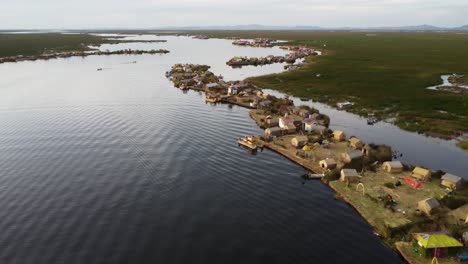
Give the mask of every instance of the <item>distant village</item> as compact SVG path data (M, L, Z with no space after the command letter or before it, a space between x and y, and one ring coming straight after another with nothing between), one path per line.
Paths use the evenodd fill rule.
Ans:
M205 92L205 102L210 103L223 103L242 106L250 109L250 115L260 127L264 128L264 134L255 136L243 136L237 139L237 143L253 154L257 149L268 148L288 158L305 168L304 179L321 179L337 192L337 196L349 203L375 228L375 233L387 241L391 241L407 260L406 254L417 254L422 262L418 261L413 263L425 263L428 257L448 258L463 257L461 253L468 238L468 204L468 189L462 177L448 173L405 164L395 158L400 157L392 151L390 146L367 143L355 136L348 136L343 131L329 130L330 118L309 106L296 106L287 96L280 98L270 95L255 85L244 81L224 81L222 77L211 72L209 65L176 64L166 74L176 87L182 90L195 90Z
M319 53L313 49L302 46L281 46L281 48L291 51L290 53L284 56L277 56L271 55L264 57L256 58L258 57L252 57L248 58L248 57L237 56L233 58L226 62L227 65L234 67L239 67L251 65L253 66L273 64L274 63L281 63L285 62L291 64L296 63L298 59L303 59L310 56L315 56Z

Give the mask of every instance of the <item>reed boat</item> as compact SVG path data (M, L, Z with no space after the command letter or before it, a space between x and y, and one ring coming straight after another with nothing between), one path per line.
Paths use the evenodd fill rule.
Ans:
M303 176L307 179L322 179L324 176L324 174L317 174L310 171L309 171Z
M205 99L207 103L208 102L215 103L222 101L221 100L218 96L207 95Z
M256 150L258 146L257 143L257 138L256 138L252 136L245 136L238 139L238 144L248 148L251 149Z

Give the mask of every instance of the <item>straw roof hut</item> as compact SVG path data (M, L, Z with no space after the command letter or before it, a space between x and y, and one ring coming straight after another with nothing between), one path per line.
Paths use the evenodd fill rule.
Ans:
M340 173L340 181L345 182L355 183L360 181L360 177L356 170L354 169L342 169Z
M370 152L373 150L371 146L369 144L365 144L361 151L362 151L363 154L367 156L369 156Z
M272 127L265 129L265 135L266 137L275 136L281 136L283 132L279 127Z
M328 130L328 128L324 126L316 124L316 123L310 120L305 120L305 121L303 124L303 130L307 132L313 132L322 135L326 134Z
M308 117L310 113L309 111L304 109L300 109L298 113L300 115L298 116L304 117Z
M328 158L324 160L321 160L319 163L320 167L324 168L325 169L335 169L337 166L337 164L335 160L333 159Z
M264 101L260 101L257 107L257 109L267 109L271 107L272 103L270 100L262 100Z
M363 155L361 151L357 150L353 150L347 153L342 153L342 157L341 157L344 163L350 163L354 160L362 158Z
M337 141L344 141L346 138L346 136L344 132L339 130L335 130L333 133L334 139Z
M425 181L430 180L431 176L431 172L429 170L419 167L415 167L415 168L412 173L412 177L416 178L420 180Z
M441 178L441 185L453 189L458 189L462 188L463 183L463 179L461 177L446 173Z
M293 123L289 123L282 128L285 133L288 134L292 134L296 133L296 127Z
M350 146L357 149L361 149L364 145L364 142L358 138L356 137L352 137L350 139L349 138Z
M297 147L302 147L308 143L308 137L306 136L297 136L292 139L291 138L291 143L294 147L299 148Z
M435 209L440 207L440 203L434 198L428 198L418 202L418 209L422 212L428 215L430 215Z
M388 162L384 162L382 166L383 169L390 173L399 173L403 172L403 164L399 161L386 161Z
M267 127L274 127L279 125L279 118L269 118L271 119L267 119L266 122Z

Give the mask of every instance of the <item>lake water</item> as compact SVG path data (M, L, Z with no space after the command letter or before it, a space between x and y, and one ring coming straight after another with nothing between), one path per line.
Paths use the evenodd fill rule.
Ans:
M262 133L243 108L205 104L203 95L196 92L181 93L163 75L174 63L185 62L210 64L215 74L222 74L228 79L241 79L248 76L282 71L282 65L232 69L224 63L234 55L259 56L284 53L280 50L232 46L227 40L196 40L180 37L163 37L168 43L153 43L106 45L102 49L139 48L168 48L172 53L164 55L117 56L96 56L0 65L0 229L0 263L36 264L73 263L402 263L401 259L390 249L382 245L370 226L346 203L334 199L334 193L319 181L302 182L300 175L305 171L299 166L268 150L254 156L237 146L236 138L241 135ZM433 151L446 151L443 147Z
M464 85L458 85L452 84L449 80L449 78L452 76L450 75L441 75L442 84L429 87L425 88L431 90L436 90L436 91L441 87L446 87L444 86L453 87L458 87L468 89L468 86Z

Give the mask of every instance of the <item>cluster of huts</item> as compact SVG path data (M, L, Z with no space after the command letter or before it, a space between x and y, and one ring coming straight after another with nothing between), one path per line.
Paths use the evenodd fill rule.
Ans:
M191 37L194 39L209 39L209 37L205 35L195 35Z
M291 105L287 107L287 113L281 117L277 117L267 116L265 122L265 137L270 138L293 134L300 132L307 133L314 133L324 135L329 132L328 123L324 115L319 113L310 111L310 110ZM304 142L308 140L298 140L298 144L292 144L296 147L302 147ZM304 139L308 137L303 136Z
M227 65L235 67L239 67L249 65L257 66L262 65L266 65L276 63L281 63L285 62L285 58L284 56L280 56L268 55L270 56L262 57L253 57L237 56L232 58L227 62L226 63Z
M271 55L264 57L256 58L258 57L247 57L237 56L230 59L226 64L235 67L239 67L248 65L252 65L256 66L259 65L264 65L276 63L281 63L285 62L287 63L294 64L299 59L303 59L309 56L318 55L316 51L310 48L303 47L298 49L294 50L290 53L284 56L277 56Z
M206 92L206 102L221 102L235 104L252 109L272 109L272 101L277 101L277 98L268 94L263 92L260 88L250 83L242 81L224 81L222 76L217 76L209 70L210 67L206 65L188 64L176 64L166 74L167 77L171 79L175 87L185 90L192 89ZM290 99L286 102L290 103Z
M350 145L353 149L346 153L342 153L342 162L346 164L358 159L361 159L364 155L368 155L370 151L372 151L368 144L366 144L361 140L355 137L352 137L348 140ZM455 190L463 188L463 178L446 172L440 179L440 185L451 190ZM410 173L411 178L409 182L413 181L419 183L427 182L431 180L432 172L426 168L416 167ZM429 215L436 209L440 207L440 204L437 199L433 197L428 198L418 202L418 209L425 214ZM397 160L383 162L381 167L383 170L391 174L400 174L405 172L404 164ZM356 183L360 181L361 177L355 169L342 169L340 173L340 180L344 182ZM320 161L320 166L324 169L335 169L337 166L337 162L333 159L327 159ZM334 139L340 141L346 138L342 131L333 131ZM413 186L418 188L423 185Z
M303 46L280 46L281 49L286 49L284 50L292 51L285 57L286 61L290 61L298 59L305 58L310 56L314 56L319 54L316 50Z
M242 46L259 47L263 47L264 48L269 47L273 47L274 45L275 40L262 38L255 38L257 39L249 40L236 40L231 44L235 45Z
M13 62L27 61L44 60L56 59L60 58L79 57L83 57L96 55L100 56L105 55L130 55L153 54L165 54L170 52L164 49L152 50L141 50L123 49L125 50L107 51L78 51L70 52L54 53L38 55L26 56L20 55L0 58L0 63Z
M222 76L216 76L213 72L209 71L210 66L206 65L190 64L176 64L172 66L171 71L166 72L166 76L171 79L175 86L183 90L190 89L198 90L213 89L225 86L224 82L222 80Z

